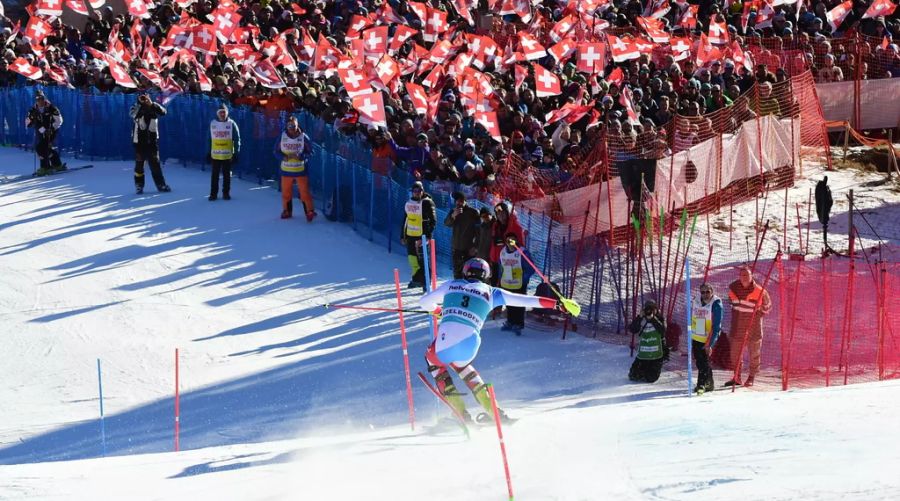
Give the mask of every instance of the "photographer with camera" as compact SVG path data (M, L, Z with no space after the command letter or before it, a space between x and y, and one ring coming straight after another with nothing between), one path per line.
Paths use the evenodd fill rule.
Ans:
M161 167L159 153L159 143L158 118L166 114L166 110L162 105L152 102L147 94L141 94L136 103L130 108L130 115L134 121L133 132L133 142L135 149L135 161L134 178L136 193L142 195L145 182L144 175L144 161L149 162L152 177L159 192L170 192L171 188L166 184Z
M636 317L629 326L629 330L633 333L639 335L639 345L637 355L629 371L628 377L631 381L652 383L658 381L664 362L669 360L669 349L664 340L664 334L666 330L666 323L661 314L655 301L649 300L644 303L641 314Z
M66 165L61 162L59 152L53 145L59 129L63 123L63 119L59 110L56 106L49 102L41 91L37 91L35 97L35 103L26 116L25 125L35 129L35 151L40 159L40 168L36 171L36 175L46 175L66 169Z

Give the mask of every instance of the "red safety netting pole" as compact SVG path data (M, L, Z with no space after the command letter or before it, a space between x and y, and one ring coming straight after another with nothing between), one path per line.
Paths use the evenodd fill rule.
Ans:
M841 353L841 362L844 373L844 385L848 385L849 373L849 363L850 335L852 323L852 312L855 277L855 238L851 236L849 253L850 257L850 264L848 280L848 286L844 312L845 316L842 334ZM855 230L851 225L851 234Z
M886 267L883 259L879 264L879 306L878 333L877 354L878 377L879 381L884 380L885 365L884 344L886 321L886 295Z
M492 408L498 436L508 491L509 500L513 501L514 497L509 466L507 456L505 444L494 390L491 384L486 385L491 400Z
M787 313L785 313L786 307L786 297L785 286L787 281L785 275L783 263L780 262L777 264L779 276L779 299L778 303L779 307L779 328L781 335L781 351L782 355L781 364L782 389L784 392L787 388L787 377L788 369L786 353L788 349L786 331L787 333L786 322Z
M413 397L411 383L411 379L407 339L405 327L405 323L403 313L403 307L399 275L399 271L396 267L394 271L395 285L396 289L402 348L405 373L406 386L408 401L410 423L412 431L415 431L415 417Z
M577 273L582 253L585 237L587 222L589 217L591 205L591 201L589 199L587 206L583 223L580 242L577 248L576 254L569 291L570 296L574 295L575 286L577 277ZM566 339L568 329L571 315L566 315L564 325L562 336L562 340Z
M799 283L803 265L803 261L798 261L794 284L794 294L790 314L790 333L787 345L788 348L786 354L783 350L783 355L786 359L785 364L787 368L787 372L783 378L783 390L788 390L788 382L791 364L791 352L795 330L797 311L797 303L799 296Z
M175 350L175 406L174 429L174 449L176 452L180 450L179 433L180 435L180 404L179 381L179 350L177 347Z

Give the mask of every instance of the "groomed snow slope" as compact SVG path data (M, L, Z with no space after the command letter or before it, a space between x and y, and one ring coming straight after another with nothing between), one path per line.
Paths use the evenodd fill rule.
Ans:
M132 195L129 162L98 162L95 168L44 178L14 178L31 172L31 154L2 148L0 158L0 242L0 351L0 499L139 499L482 500L507 499L496 433L491 428L475 430L469 442L453 426L430 429L445 410L414 380L417 430L410 432L396 316L322 309L325 302L394 307L392 269L405 273L405 259L369 243L346 226L324 221L279 220L280 202L272 189L236 180L231 201L207 202L208 172L174 166L165 168L173 193ZM670 371L655 385L627 384L628 349L574 336L563 343L556 335L531 329L518 339L491 322L476 366L495 386L502 405L522 420L505 431L513 484L518 500L754 499L897 499L900 495L900 433L896 425L900 401L899 382L782 393L742 390L686 399L683 373ZM181 452L173 453L174 348L181 350ZM430 336L423 318L411 318L410 353L413 370L423 370L422 354ZM96 364L102 361L107 458L102 457ZM403 292L411 305L417 296Z

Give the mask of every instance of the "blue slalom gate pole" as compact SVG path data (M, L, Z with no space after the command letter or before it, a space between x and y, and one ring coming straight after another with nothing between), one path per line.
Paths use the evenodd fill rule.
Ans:
M686 304L687 336L687 377L688 393L689 397L693 395L692 386L692 336L693 332L692 317L692 295L690 275L691 271L690 264L690 259L685 257L685 270L686 292L685 296Z
M101 365L99 357L97 360L98 386L99 390L100 422L101 439L103 454L104 458L106 455L105 424L104 417L103 398Z

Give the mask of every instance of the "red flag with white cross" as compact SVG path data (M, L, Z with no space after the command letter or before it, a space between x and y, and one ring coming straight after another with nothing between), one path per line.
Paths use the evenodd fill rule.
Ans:
M524 32L519 32L519 42L526 61L530 61L543 58L547 55L546 49L542 46L534 36Z
M209 24L202 24L193 28L193 49L201 52L205 54L215 54L218 50L218 43L216 37L216 31L214 26Z
M129 14L134 17L139 18L146 18L150 16L149 7L144 0L124 0Z
M43 77L43 73L41 69L32 65L23 57L17 57L9 67L9 69L29 79L38 80Z
M423 87L417 84L410 82L406 82L405 87L408 95L412 100L414 108L419 115L427 115L429 107L428 98L427 94L425 92Z
M387 52L388 44L388 26L380 26L368 29L362 32L362 38L364 45L365 55L370 57L379 58Z
M502 143L502 138L499 127L496 112L480 112L476 111L475 118L476 123L482 125L491 137L493 139L499 143Z
M274 89L285 88L286 86L277 71L277 70L270 60L264 59L253 66L252 70L260 84L265 87Z
M113 61L109 61L109 71L117 85L128 88L135 88L137 87L133 80L125 69L120 65Z
M213 14L214 20L213 27L214 25L216 35L221 43L225 43L230 40L232 35L243 17L235 11L231 10L227 10L220 7Z
M690 30L696 29L697 23L697 17L699 9L699 5L689 5L682 16L678 23L678 26Z
M371 86L368 83L368 77L362 72L353 68L338 68L337 72L350 98L372 92Z
M577 44L570 38L564 38L548 50L551 56L555 59L557 64L563 64L574 54Z
M614 62L622 62L639 58L640 55L637 47L635 47L630 39L625 37L619 37L609 34L607 35L609 42L609 49Z
M838 5L826 13L826 21L830 24L832 31L836 31L850 13L852 9L853 4L852 0L848 0Z
M63 10L63 4L62 0L38 0L35 5L35 14L42 16L54 17L58 17L62 16Z
M886 17L892 15L898 6L889 0L875 0L869 7L861 19L875 18L882 16Z
M559 78L549 70L538 64L533 64L536 96L539 97L547 97L561 94L561 84Z
M360 113L359 120L361 122L376 127L380 127L387 128L385 108L381 92L372 92L358 96L352 98L352 106Z
M576 25L577 21L573 15L569 14L558 21L553 27L549 33L550 38L555 42L560 42L563 38L567 37Z
M689 58L691 54L692 41L688 38L682 37L673 37L670 41L670 48L674 61L680 61Z
M404 25L397 25L389 46L389 52L395 52L400 49L407 40L418 33L418 30Z
M430 8L429 7L427 19L428 20L424 21L425 27L423 37L425 41L435 42L440 36L440 35L449 29L448 18L448 13L438 9Z
M724 19L720 20L711 18L709 23L708 36L709 42L716 45L724 45L729 43L729 36L727 28L727 24Z
M29 40L32 45L40 45L43 40L52 32L51 24L43 19L36 17L32 17L29 21L24 32L24 36Z
M602 43L581 43L578 47L578 53L576 69L587 74L591 75L599 73L602 74L606 64L606 46Z

